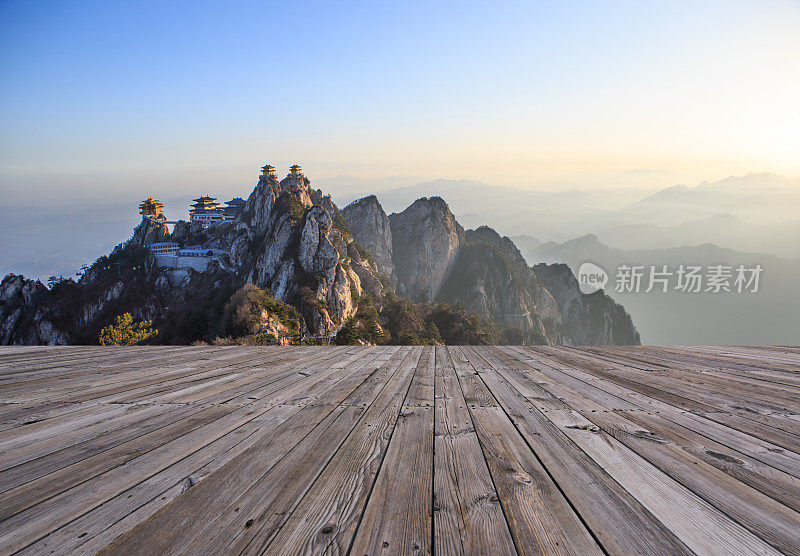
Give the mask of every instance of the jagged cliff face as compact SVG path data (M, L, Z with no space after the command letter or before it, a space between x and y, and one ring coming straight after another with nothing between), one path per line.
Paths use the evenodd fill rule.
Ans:
M163 213L156 216L144 216L141 223L136 228L130 242L139 246L145 246L157 243L168 241L170 237L169 229L166 223L166 217Z
M393 259L395 274L400 291L413 300L430 302L435 299L457 259L460 245L464 237L464 230L458 223L444 200L439 197L418 199L403 212L390 215L389 220L391 226Z
M531 269L513 242L487 227L464 232L442 198L434 197L417 201L402 213L390 215L391 237L384 235L381 244L391 241L396 284L399 291L418 301L438 301L463 305L467 311L491 320L501 327L518 327L527 343L610 344L639 344L639 337L628 313L602 292L587 296L580 293L577 281L568 268L557 265L544 265ZM376 227L363 226L363 222L380 222L384 215L379 203L366 198L351 204L358 209L343 211L351 227L367 231Z
M51 320L47 318L46 312L41 306L42 301L47 297L48 291L46 287L38 281L28 280L21 276L10 274L4 278L0 286L0 343L7 345L11 344L20 345L65 345L69 339L65 333L57 329Z
M216 223L212 228L204 228L202 222L196 221L191 222L183 221L179 221L175 226L168 240L184 246L202 245L209 248L225 249L228 250L236 238L236 226L234 222L228 222Z
M95 340L99 327L123 312L130 312L135 318L146 320L165 318L175 308L207 304L208 297L214 299L218 310L225 302L224 297L246 282L270 290L275 298L295 306L303 318L302 331L314 335L334 335L356 310L355 301L365 290L380 298L384 287L373 262L361 255L367 252L356 246L343 218L329 196L311 188L308 180L302 175L291 174L279 182L270 176L262 176L237 220L203 228L201 223L178 222L170 236L164 215L143 218L128 241L116 248L110 257L93 266L78 284L71 281L50 291L41 284L10 275L3 284L5 295L0 302L0 341L27 344L84 342ZM183 245L200 245L230 250L233 272L226 272L213 263L208 271L201 273L186 269L164 269L156 267L146 247L162 241L175 241ZM119 262L131 250L136 251L137 263ZM191 325L205 327L209 335L215 330L215 322ZM190 330L176 339L196 337L200 332Z
M641 343L639 334L624 307L614 301L604 293L600 291L587 295L580 292L578 282L571 270L566 264L537 264L532 270L558 303L561 320L561 326L568 334L569 343L580 345L637 345Z
M564 340L557 332L559 326L554 326L560 319L557 303L546 289L540 284L511 240L501 237L492 229L484 227L466 232L457 263L437 299L452 303L460 303L469 311L493 320L501 327L515 327L520 329L527 343L541 343L546 339L551 342L560 342Z
M0 286L0 343L19 345L60 345L80 343L96 343L100 329L122 313L130 313L135 320L159 320L171 319L179 323L177 337L161 338L167 342L188 343L198 336L192 328L207 326L213 333L218 323L206 321L206 314L194 313L201 304L216 301L220 309L235 289L233 276L214 265L209 271L200 273L189 269L158 269L147 263L136 263L136 271L129 268L120 271L112 264L105 263L94 267L77 283L71 280L61 282L49 290L40 283L13 275L6 276ZM140 250L144 257L147 251ZM121 247L114 252L121 253Z
M393 245L392 232L389 219L379 202L376 196L372 195L355 201L343 209L342 213L347 222L355 240L362 246L370 252L374 259L379 272L390 278L394 278Z
M380 283L373 268L357 254L344 220L329 197L311 188L310 183L304 176L291 174L279 182L274 178L263 175L249 198L243 212L236 222L235 237L231 246L231 261L247 282L263 288L269 288L276 298L297 306L310 332L317 334L335 334L355 311L355 298L365 289L380 294Z

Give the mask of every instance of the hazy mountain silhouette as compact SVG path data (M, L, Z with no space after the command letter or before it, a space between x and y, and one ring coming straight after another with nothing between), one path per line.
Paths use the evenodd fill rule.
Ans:
M609 245L625 249L663 248L712 243L745 251L757 251L761 250L787 258L800 258L800 220L789 221L772 224L750 224L742 221L730 214L721 214L704 219L682 223L676 226L663 227L650 223L634 224L612 228L597 232L599 239Z
M742 252L707 244L660 249L625 250L609 247L593 235L587 235L562 243L549 242L536 247L526 248L524 239L511 238L519 245L528 264L565 262L576 272L581 263L588 261L598 264L609 272L610 280L605 292L624 305L631 315L645 344L797 344L800 340L800 298L797 294L800 260L788 260L765 254ZM684 293L671 290L664 294L656 290L649 293L619 293L615 291L615 271L620 264L654 266L668 265L672 271L679 265L751 265L760 264L763 268L759 293Z
M704 182L695 187L681 185L665 188L654 194L621 209L618 213L623 217L664 226L673 226L689 221L712 217L721 214L729 214L748 223L759 224L769 224L798 219L800 203L800 178L789 178L769 173L751 173L744 176L731 177L715 182Z

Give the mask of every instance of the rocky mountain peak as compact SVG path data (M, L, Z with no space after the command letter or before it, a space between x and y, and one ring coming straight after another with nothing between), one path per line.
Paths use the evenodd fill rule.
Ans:
M140 223L135 229L131 241L134 245L145 246L157 243L168 241L170 234L169 229L166 223L166 216L162 213L155 215L145 215Z
M587 234L568 241L567 243L574 246L596 246L600 244L598 236L594 234Z
M569 332L569 342L575 344L599 344L636 345L640 344L640 337L629 315L622 306L600 291L588 295L580 293L576 277L567 264L542 264L532 267L533 272L556 301L560 310L562 327Z
M577 282L569 269L547 264L532 270L512 240L485 226L465 232L441 197L420 198L402 212L388 216L390 227L387 234L381 225L385 214L377 198L371 195L354 202L342 211L357 239L374 255L378 248L385 254L391 248L395 282L398 291L416 301L458 304L468 311L495 323L500 329L518 329L525 343L638 343L639 339L626 311L602 294L591 299L580 293ZM379 247L374 246L379 237Z
M29 345L33 344L58 345L67 343L68 337L54 326L42 304L48 295L48 290L41 282L30 280L18 275L8 274L0 284L0 343L5 344Z
M399 286L407 296L416 301L432 301L440 291L442 285L447 278L458 256L459 247L464 237L464 230L456 220L445 201L439 197L423 198L415 202L403 211L389 216L393 243L393 263Z
M379 272L389 277L394 276L393 243L391 228L389 219L376 196L373 195L354 201L341 211L356 241L367 250L373 257Z
M508 251L517 262L524 262L524 258L518 248L510 238L502 236L493 229L487 226L481 226L475 229L466 231L466 236L469 241L478 241L491 244Z
M330 197L319 190L312 189L310 181L301 174L290 174L279 182L274 177L262 175L236 223L236 230L231 240L231 261L247 282L262 288L268 288L277 299L295 305L303 316L310 332L317 334L334 334L355 311L355 296L363 292L362 279L370 284L369 290L380 289L380 283L372 267L351 252L353 239L344 220Z

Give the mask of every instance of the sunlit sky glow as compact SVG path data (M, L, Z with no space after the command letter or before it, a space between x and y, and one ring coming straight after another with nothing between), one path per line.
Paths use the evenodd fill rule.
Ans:
M714 2L376 2L352 3L130 2L0 2L0 187L10 200L138 196L141 190L166 196L227 184L252 184L260 165L269 161L283 170L297 160L313 180L345 174L365 179L401 175L482 180L492 184L534 188L566 183L643 168L663 170L662 180L692 184L756 170L800 176L800 1Z

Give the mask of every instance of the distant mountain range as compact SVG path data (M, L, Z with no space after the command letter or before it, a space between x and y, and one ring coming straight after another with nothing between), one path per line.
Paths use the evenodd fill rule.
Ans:
M738 177L731 177L712 183L704 182L695 187L677 185L658 190L628 186L597 189L568 189L557 191L534 191L492 186L481 182L462 180L436 180L412 186L389 189L377 194L388 210L398 210L421 196L440 195L447 199L454 213L466 227L489 225L505 235L529 235L544 241L564 241L587 234L594 234L609 245L625 249L660 248L711 243L737 250L764 252L790 258L800 257L800 180L767 173L753 173ZM342 200L347 203L351 197L343 196Z
M666 188L622 209L620 214L663 226L672 226L688 221L702 219L722 214L729 214L746 222L760 224L770 224L798 219L800 204L800 179L781 176L770 173L751 173L744 176L731 177L715 182L704 182L695 187L678 185Z
M626 187L591 190L569 189L554 191L538 191L488 185L481 182L466 180L447 180L439 179L411 186L382 191L376 194L389 211L399 210L421 196L441 196L446 199L459 220L469 227L488 225L505 234L530 234L544 239L563 240L575 236L575 230L592 231L608 226L607 215L630 202L631 198L638 200L652 193L651 189ZM342 196L341 203L348 203L354 196Z
M662 227L651 223L632 224L603 230L596 234L604 243L623 249L666 248L687 245L699 245L709 243L728 247L735 246L740 251L763 252L771 253L786 258L800 258L800 220L779 222L771 224L751 224L743 222L730 214L720 214L699 220L686 222L675 226Z
M646 344L800 344L800 298L797 294L800 277L800 260L785 260L772 255L731 250L710 244L657 249L621 250L604 245L595 235L586 235L563 243L549 242L543 244L530 237L513 237L529 264L564 262L576 272L582 262L592 262L599 265L609 273L611 280L605 289L606 293L626 307ZM759 263L763 268L759 291L755 293L685 293L671 289L666 294L655 290L649 293L616 293L614 278L617 268L622 265L667 266L673 271L679 265L745 265L751 267Z

